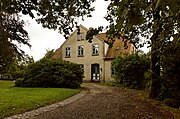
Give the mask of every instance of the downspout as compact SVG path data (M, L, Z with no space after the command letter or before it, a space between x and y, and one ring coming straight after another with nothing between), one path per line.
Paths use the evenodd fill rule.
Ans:
M103 71L102 69L103 75L103 81L105 84L105 42L103 40Z

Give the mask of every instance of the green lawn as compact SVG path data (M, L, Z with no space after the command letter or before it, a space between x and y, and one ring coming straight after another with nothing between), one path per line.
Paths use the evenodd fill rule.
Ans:
M5 117L19 113L26 112L24 111L35 109L41 106L42 106L53 103L63 100L80 92L80 89L73 89L55 88L20 88L14 87L14 83L11 81L0 81L0 119L4 117Z

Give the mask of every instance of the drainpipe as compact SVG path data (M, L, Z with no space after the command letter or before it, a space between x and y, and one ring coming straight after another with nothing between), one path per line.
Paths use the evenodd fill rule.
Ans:
M103 71L102 69L103 75L103 81L105 84L105 42L103 40Z

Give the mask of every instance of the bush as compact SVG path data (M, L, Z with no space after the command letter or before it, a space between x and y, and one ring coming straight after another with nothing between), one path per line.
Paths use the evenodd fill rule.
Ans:
M180 106L180 100L172 99L168 98L164 100L164 102L167 106L175 108L179 108Z
M164 100L166 98L171 98L180 100L180 42L179 42L174 41L166 45L162 51L161 62L161 69L162 67L161 74L161 82L162 88L161 86L161 91L158 97L162 100Z
M20 83L20 80L15 81L17 82L15 83L20 84L21 87L55 87L74 88L79 88L81 83L82 83L83 73L79 65L77 64L71 63L67 61L57 60L43 59L39 61L38 61L35 63L28 66L23 75L23 79ZM15 85L18 86L20 85Z
M22 84L22 78L17 78L19 79L15 80L15 86L20 87Z
M144 78L144 74L150 67L150 60L147 55L138 55L137 53L135 54L130 54L132 55L122 57L122 56L115 59L112 64L115 74L115 78L118 84L119 83L121 85L126 86L124 87L137 88L135 89L145 88L146 84L148 81Z

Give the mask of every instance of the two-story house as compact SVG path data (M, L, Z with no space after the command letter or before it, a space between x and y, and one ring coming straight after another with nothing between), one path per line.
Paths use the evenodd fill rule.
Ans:
M86 33L88 29L81 25L79 26L80 30L80 34L78 35L76 30L72 33L66 41L61 45L59 49L57 49L52 57L52 58L56 59L60 59L72 62L79 64L81 64L81 67L84 72L84 77L83 81L86 82L95 81L100 82L98 81L105 82L113 80L113 73L111 63L118 55L124 54L128 54L132 53L134 49L133 45L129 43L127 49L124 48L124 42L120 39L115 39L115 41L112 47L111 47L105 42L109 39L106 38L106 34L104 33L99 34L93 37L92 43L90 43L85 39Z

